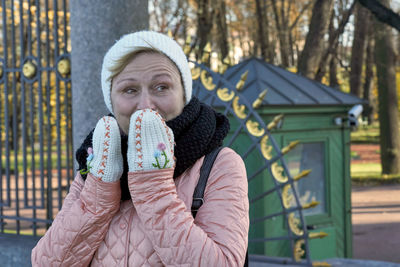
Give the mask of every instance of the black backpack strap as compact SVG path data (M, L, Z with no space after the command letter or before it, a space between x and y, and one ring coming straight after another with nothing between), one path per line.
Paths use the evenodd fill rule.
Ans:
M205 188L206 187L209 175L212 168L215 160L218 154L223 147L219 147L217 148L216 148L211 152L205 156L202 166L200 170L200 175L198 183L194 191L193 198L193 200L191 210L194 219L196 216L197 212L204 202L204 198L203 200ZM247 249L244 265L244 267L248 267L248 251Z
M200 170L200 175L198 183L194 191L192 204L191 211L194 219L196 216L197 212L201 206L204 202L203 198L209 175L215 160L218 154L223 147L218 147L205 156L202 166Z

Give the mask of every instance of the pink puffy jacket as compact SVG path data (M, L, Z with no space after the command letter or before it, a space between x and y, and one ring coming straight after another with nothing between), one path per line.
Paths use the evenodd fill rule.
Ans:
M132 200L120 202L120 188L119 181L111 183L104 182L89 174L85 183L78 172L61 209L50 228L32 251L32 266L182 266L243 266L248 240L249 218L248 188L245 167L241 158L232 149L224 148L219 154L211 171L205 192L204 201L194 220L191 213L192 196L199 177L199 172L204 158L199 159L195 164L174 181L173 177L173 169L158 170L128 174L128 182Z

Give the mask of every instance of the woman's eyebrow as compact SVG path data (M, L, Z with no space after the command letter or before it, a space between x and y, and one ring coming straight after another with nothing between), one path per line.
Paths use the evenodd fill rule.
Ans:
M124 78L122 79L117 81L116 84L117 85L123 82L128 82L126 81L130 82L134 82L138 81L134 78Z
M166 77L172 79L171 75L168 73L161 73L159 74L155 74L152 78L153 80L159 78Z

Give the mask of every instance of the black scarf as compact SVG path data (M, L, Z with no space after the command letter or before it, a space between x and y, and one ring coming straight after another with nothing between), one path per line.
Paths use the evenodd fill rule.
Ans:
M198 159L212 151L216 147L221 146L229 130L230 126L227 117L219 113L215 112L212 108L205 104L200 102L197 98L193 97L189 103L184 108L182 113L174 119L167 121L167 125L171 128L174 134L175 142L174 155L176 159L176 166L174 172L174 178L179 177L183 172L194 164ZM127 183L128 164L127 161L128 135L121 134L121 150L123 158L123 163L124 171L121 178L121 199L124 200L131 198ZM79 170L86 170L87 147L92 147L92 138L94 130L92 130L86 138L81 146L76 152L76 158L79 165ZM82 175L82 179L86 180L86 175Z

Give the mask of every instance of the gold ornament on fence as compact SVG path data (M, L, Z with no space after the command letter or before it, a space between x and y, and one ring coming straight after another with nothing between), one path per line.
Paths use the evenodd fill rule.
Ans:
M60 60L57 65L57 70L58 68L59 73L65 76L69 74L71 69L70 66L70 62L69 60L64 58L65 59Z
M264 158L268 160L272 159L272 155L273 147L268 145L267 144L269 137L268 135L265 135L261 140L260 142L262 155L264 156Z
M275 116L271 122L267 125L267 130L269 131L277 126L278 124L282 119L284 115L282 114Z
M289 209L291 206L291 204L294 200L293 193L291 191L292 189L290 184L284 186L282 192L282 196L283 206L287 209Z
M3 66L0 66L0 80L2 78L3 74Z
M284 175L284 169L281 165L280 167L277 162L274 162L271 166L271 171L275 179L276 180L281 183L284 183L288 181L288 177Z
M295 217L294 213L290 213L288 217L288 221L289 227L294 234L300 236L304 234L303 230L300 227L300 221L299 219Z
M246 123L247 130L250 131L248 132L254 136L258 137L262 136L265 132L265 130L263 129L259 129L259 123L254 121L248 120Z
M246 71L246 72L242 74L240 79L236 85L236 89L239 91L243 89L246 79L247 81L248 71Z
M205 63L209 61L209 59L211 52L211 45L209 41L204 48L203 51L203 53L201 59L201 63Z
M288 153L290 151L296 147L300 142L298 141L293 141L288 144L290 145L288 145L281 150L281 153L284 154Z
M302 239L295 241L294 250L294 258L296 262L302 261L301 260L302 258L305 254L305 250L301 247L304 246L305 242L303 239Z
M220 74L224 74L228 67L229 67L230 63L229 57L227 57L229 56L225 57L221 65L220 63L218 71Z
M28 61L23 65L22 73L23 71L24 76L30 79L35 76L36 72L36 67L32 62Z
M309 233L309 237L310 239L323 238L329 235L325 232L318 232L316 233Z
M191 48L191 37L189 34L186 39L184 48L183 50L186 56L188 56L190 52Z
M192 80L195 80L199 78L200 76L201 71L200 67L196 67L191 69Z
M200 76L201 81L204 87L209 91L210 91L214 90L216 86L213 82L213 79L211 75L209 77L206 70L202 70Z
M227 102L231 101L234 98L235 94L233 91L229 92L228 88L224 88L222 89L218 89L217 91L217 95L222 101Z
M261 106L262 102L264 99L266 95L267 91L268 90L264 90L264 91L260 93L258 98L254 101L252 106L254 107L252 108L256 108L255 109Z
M302 172L292 178L294 179L292 180L296 181L301 180L299 179L306 177L310 172L311 174L311 169L306 169L308 170L303 170Z
M332 267L332 265L326 262L313 262L312 265L314 267Z
M239 96L236 96L233 101L232 103L233 109L236 115L241 119L244 119L248 116L245 113L245 105L243 105L239 104Z
M302 205L303 210L304 209L308 209L313 208L319 205L321 203L318 201L314 201L314 200L309 203L305 204Z

